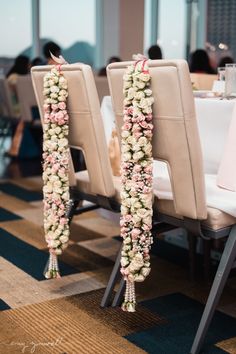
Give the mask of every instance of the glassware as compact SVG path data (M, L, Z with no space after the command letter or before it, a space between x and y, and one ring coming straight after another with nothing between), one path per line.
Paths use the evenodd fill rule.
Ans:
M225 72L226 68L224 67L219 67L217 68L218 80L221 81L225 81Z
M218 67L217 71L218 77L218 79L213 82L212 90L215 94L217 96L224 96L225 92L225 67Z
M236 63L232 63L234 64L226 64L225 73L225 97L228 98L236 98Z

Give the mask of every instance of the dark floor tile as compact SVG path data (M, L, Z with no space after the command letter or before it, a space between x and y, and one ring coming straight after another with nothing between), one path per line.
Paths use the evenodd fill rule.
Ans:
M48 253L38 249L19 239L8 232L0 228L0 256L13 264L34 278L38 280L45 280L43 273L48 260ZM79 272L79 270L72 267L63 262L59 261L59 265L60 271L62 276Z
M128 335L126 338L149 353L150 354L166 354L170 353L181 354L189 354L190 350L203 310L203 305L192 299L182 294L171 294L154 299L142 302L142 306L146 307L153 313L155 313L166 319L166 323L153 327L149 329ZM217 311L214 316L205 340L202 353L209 354L220 354L227 353L214 345L224 340L234 338L236 335L236 319Z
M10 309L10 306L1 299L0 300L0 311L4 311L5 310Z
M0 207L0 222L7 221L16 220L21 219L21 217Z
M18 186L12 183L0 183L0 191L15 197L19 199L21 199L27 202L42 200L42 194L38 192L28 190L24 188Z

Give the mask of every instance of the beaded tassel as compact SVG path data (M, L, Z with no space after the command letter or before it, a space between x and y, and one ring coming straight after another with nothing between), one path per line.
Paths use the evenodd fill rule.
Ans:
M56 278L60 278L60 274L59 269L57 256L54 252L50 250L50 253L48 262L46 266L46 270L44 274L46 279Z
M126 282L126 288L124 301L122 305L122 310L128 312L135 312L136 299L135 292L135 285L133 281L131 283L128 279Z

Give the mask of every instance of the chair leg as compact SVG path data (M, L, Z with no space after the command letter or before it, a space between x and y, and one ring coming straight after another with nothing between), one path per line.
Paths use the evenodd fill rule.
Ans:
M5 122L5 124L3 124L3 126L1 130L1 139L2 137L1 141L0 146L0 151L4 148L4 144L6 139L9 135L10 129L11 126L9 122Z
M122 301L122 299L125 289L125 280L122 278L120 282L119 287L117 291L113 301L112 303L112 307L120 306Z
M214 280L201 320L192 346L190 354L198 354L200 350L203 343L204 339L212 318L227 279L236 257L236 226L234 226L231 231L227 241Z
M211 238L210 240L203 240L203 244L204 260L204 278L206 282L209 282L210 278L210 274L211 260L211 250L212 242Z
M69 202L69 206L67 212L67 216L69 220L69 224L71 223L74 215L74 213L77 207L80 202L79 200L72 200Z
M120 263L122 246L116 258L116 260L111 274L109 280L103 297L100 306L103 308L108 306L110 301L111 296L114 289L117 278L120 273Z
M188 236L189 254L189 261L190 277L192 281L195 279L196 275L196 251L197 241L197 237L196 235L189 232L188 231L187 238Z

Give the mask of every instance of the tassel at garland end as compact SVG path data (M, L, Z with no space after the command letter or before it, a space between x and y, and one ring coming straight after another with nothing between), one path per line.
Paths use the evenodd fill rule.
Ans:
M136 302L135 290L135 286L134 282L131 282L127 280L126 283L126 289L124 301L121 307L123 311L130 312L135 312Z
M58 265L57 255L51 251L50 252L49 259L48 263L46 267L46 271L45 271L44 275L46 279L59 278L60 278L59 266Z

